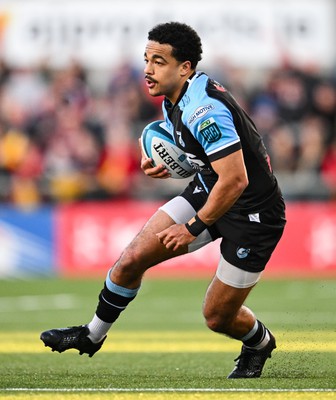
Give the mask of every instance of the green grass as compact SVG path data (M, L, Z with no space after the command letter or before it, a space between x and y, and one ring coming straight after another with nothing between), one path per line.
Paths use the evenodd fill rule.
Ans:
M201 313L202 302L208 282L204 280L145 280L137 299L133 302L111 330L104 348L91 359L86 356L79 357L78 352L72 351L61 354L51 352L39 340L39 332L50 328L81 324L89 321L95 309L102 281L45 279L22 281L0 281L0 396L9 399L14 395L21 399L22 392L9 392L7 388L23 388L51 390L79 389L83 388L99 390L94 399L111 397L113 392L103 393L111 388L128 389L129 393L115 393L118 399L130 398L167 399L174 394L163 390L183 389L224 390L228 393L206 393L204 398L232 398L247 398L246 389L264 391L265 398L277 399L278 390L297 390L295 399L310 398L310 392L303 392L308 397L300 397L301 389L318 389L322 392L314 392L314 398L336 398L336 292L334 280L261 281L253 291L247 303L271 329L277 337L278 349L267 363L262 378L254 380L228 380L224 377L230 372L234 364L233 360L240 352L240 343L208 331L204 324ZM49 397L42 392L27 391L27 398L34 393L38 398ZM188 393L178 393L179 398L202 398L194 393L188 397ZM137 393L140 389L157 391L156 398L153 393ZM70 398L70 393L63 393L61 398ZM88 392L86 396L93 398L94 393ZM253 399L260 399L255 392ZM74 391L71 399L77 398Z

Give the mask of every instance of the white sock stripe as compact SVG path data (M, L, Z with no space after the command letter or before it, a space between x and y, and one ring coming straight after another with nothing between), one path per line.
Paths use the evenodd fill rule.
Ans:
M252 349L259 350L265 347L268 343L270 339L270 335L267 329L264 326L264 332L263 337L260 342L253 346L245 346Z
M264 340L266 336L266 329L264 329L263 334L261 340L257 343L256 344L254 347L256 347L260 345Z
M121 310L127 309L126 308L126 306L120 307L122 306L118 306L112 303L107 301L103 295L101 295L102 299L108 304L112 306Z
M270 337L269 333L267 329L265 329L264 335L262 340L257 344L257 347L263 347L269 342L270 338Z
M243 337L240 339L243 341L245 341L249 339L257 332L258 328L258 321L256 320L254 325L252 329Z

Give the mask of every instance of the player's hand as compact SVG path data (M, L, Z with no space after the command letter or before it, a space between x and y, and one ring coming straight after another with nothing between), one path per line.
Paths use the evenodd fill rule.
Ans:
M167 249L175 251L179 249L187 246L196 239L187 229L184 224L175 224L156 234L159 240Z
M167 169L163 164L161 164L157 166L153 166L153 160L150 158L146 157L146 156L142 150L139 138L139 143L141 151L141 168L146 175L151 177L153 178L166 179L171 177L171 175Z

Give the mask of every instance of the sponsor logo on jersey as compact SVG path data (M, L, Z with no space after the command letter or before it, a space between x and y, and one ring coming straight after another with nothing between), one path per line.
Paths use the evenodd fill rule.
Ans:
M189 125L192 125L196 119L202 117L210 111L216 108L215 107L213 104L212 104L208 104L210 105L201 106L196 109L189 119L188 122Z
M236 253L238 258L242 259L246 258L249 254L250 253L250 249L248 249L240 247L241 248L237 248L237 252Z
M203 137L204 137L207 142L212 143L218 141L221 137L221 132L219 128L214 119L214 118L211 117L202 123L199 128L199 131Z

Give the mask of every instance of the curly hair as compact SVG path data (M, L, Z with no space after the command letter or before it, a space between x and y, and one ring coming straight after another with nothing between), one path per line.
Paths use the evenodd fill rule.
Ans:
M200 38L195 30L186 24L177 22L170 22L157 25L148 32L148 40L157 42L161 44L168 44L172 46L172 56L177 60L181 62L187 61L191 61L191 66L194 70L202 57L202 44Z

